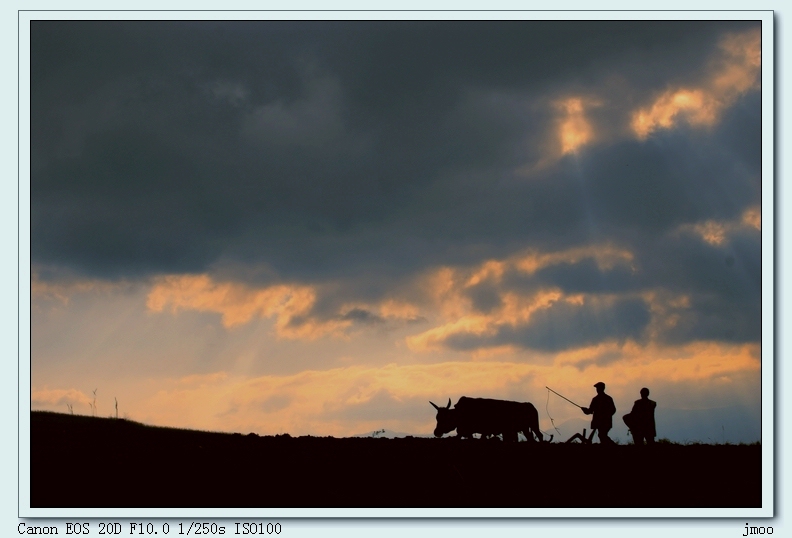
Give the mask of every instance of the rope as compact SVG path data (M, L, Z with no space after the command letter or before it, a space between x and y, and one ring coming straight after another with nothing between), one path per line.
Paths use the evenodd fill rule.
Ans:
M546 412L551 421L551 423L558 434L561 435L561 433L555 425L554 420L550 414L549 413L549 400L550 390L549 387L547 391Z

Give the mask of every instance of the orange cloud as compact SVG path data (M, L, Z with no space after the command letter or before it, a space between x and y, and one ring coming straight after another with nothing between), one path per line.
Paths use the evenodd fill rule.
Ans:
M62 405L79 403L87 405L92 403L92 399L82 392L76 389L51 389L46 388L38 390L33 389L31 396L31 403L33 407L45 407L49 406L62 407Z
M619 264L631 265L635 256L628 250L609 244L601 244L589 246L572 248L563 251L549 252L532 251L515 257L513 261L517 269L528 274L532 274L541 269L549 266L564 263L573 264L589 258L593 259L601 270L609 270Z
M742 216L742 223L746 225L754 228L761 231L761 208L757 207L751 207L744 212Z
M761 31L757 29L740 34L729 34L720 42L720 48L724 53L720 65L713 78L712 85L715 90L733 99L746 92L760 87L758 77L761 67Z
M558 135L561 146L561 154L575 153L582 146L591 142L593 138L594 134L593 128L585 115L585 105L591 104L578 97L572 97L555 103L556 108L561 111L562 117L558 123Z
M564 301L579 305L585 303L585 295L564 295L559 289L542 289L526 295L507 290L498 291L500 303L498 307L485 314L474 309L471 299L466 294L468 289L486 282L498 285L506 272L511 271L532 274L545 267L567 263L578 263L585 259L593 259L601 270L608 270L619 264L632 266L634 256L630 251L607 244L573 248L555 252L528 251L502 260L488 260L475 267L467 269L441 268L425 279L424 287L440 315L441 324L416 335L409 336L406 340L409 349L416 352L436 351L444 348L444 342L452 336L462 334L481 336L494 335L502 325L517 326L528 322L532 314L538 310L550 308L555 302ZM488 355L479 353L479 357Z
M88 293L105 293L119 290L123 288L127 288L131 285L126 281L113 282L95 279L69 279L58 281L42 281L35 267L31 272L31 295L35 299L57 300L67 305L71 297L77 294Z
M497 322L491 315L467 315L460 318L429 330L414 336L407 337L407 344L410 350L415 351L425 351L442 349L444 342L451 336L455 334L471 334L479 336L487 334L494 334L497 327Z
M761 211L759 207L754 206L745 210L741 216L737 219L729 221L725 220L709 220L693 224L683 224L677 231L682 232L691 233L698 236L705 242L713 246L721 246L726 242L730 235L738 231L748 229L761 231Z
M167 308L174 314L181 310L194 310L221 314L223 325L228 328L249 322L255 317L276 317L275 325L278 336L293 339L300 338L315 339L327 334L339 335L342 330L350 325L351 321L335 320L320 321L308 317L317 297L314 287L282 284L263 288L253 288L237 283L216 283L207 275L171 275L158 280L148 295L147 306L150 311L161 312Z
M686 409L736 405L748 402L755 403L760 399L760 346L756 344L724 344L713 342L701 342L680 346L665 347L652 344L644 346L629 342L623 346L612 344L601 344L558 354L552 366L545 371L547 385L570 397L579 404L586 405L593 394L591 386L594 381L605 381L608 393L616 400L617 408L624 408L638 398L638 389L647 385L662 408ZM571 406L559 403L551 407L556 424L570 418L579 418L579 413ZM674 395L674 400L663 400L664 394ZM544 428L551 426L543 421ZM724 394L723 387L729 387Z
M632 116L631 127L638 139L644 139L659 129L671 129L682 120L693 126L709 126L717 122L723 110L734 104L737 99L749 91L759 88L759 77L761 66L761 33L758 29L739 34L730 34L723 38L719 44L720 55L713 63L709 77L699 87L677 88L668 89L655 99L653 103L634 112Z
M466 284L467 287L474 286L486 280L500 281L507 267L507 263L502 261L494 260L487 260L480 267L476 269L472 276L468 280Z
M712 245L717 246L722 245L726 237L726 226L722 223L710 220L694 226L694 230L701 236L704 241Z
M380 367L355 366L318 371L307 371L292 375L249 378L230 376L217 383L195 383L188 388L180 379L168 382L132 414L148 422L165 425L169 424L221 431L255 431L262 434L281 433L323 435L350 435L384 427L391 429L418 433L431 431L435 416L428 401L464 395L501 394L505 386L518 383L536 373L537 367L528 364L451 362L431 365L404 365L390 364ZM345 408L374 406L376 397L383 393L390 394L395 410L371 408L372 419L340 419ZM420 398L421 410L399 416L399 405ZM382 418L377 418L378 411L382 413Z
M554 363L557 367L582 365L584 370L594 376L600 375L604 378L619 379L611 385L627 385L642 380L661 379L667 382L696 381L726 376L739 372L760 370L759 344L726 344L715 342L697 342L681 346L671 347L654 344L642 346L633 342L628 342L623 345L608 343L557 353ZM605 355L614 355L619 360L597 360Z
M384 318L389 319L399 319L410 320L418 318L420 315L420 311L416 306L406 302L393 299L388 299L379 306L380 315Z
M739 402L758 398L759 344L734 345L704 342L678 347L603 344L556 354L554 359L540 363L532 362L533 354L501 355L494 360L469 362L447 361L435 364L389 364L377 367L361 365L323 370L311 370L289 375L270 375L247 377L220 372L181 379L147 381L147 394L141 397L125 396L130 405L126 409L135 419L154 424L222 431L327 435L344 436L383 428L414 433L430 433L433 427L434 413L427 401L456 401L461 395L531 401L540 409L543 430L552 427L543 409L547 395L545 386L549 386L583 405L594 395L592 383L603 380L620 409L632 404L640 387L649 386L664 408L699 407L712 391L727 385L730 397ZM584 418L572 405L556 401L550 407L557 424L568 418ZM664 387L699 387L695 393L683 394L674 401L661 400ZM56 391L50 391L51 396L34 398L34 407L43 407L43 402L57 402ZM350 408L365 410L365 416L343 415ZM382 402L382 394L390 395Z
M695 126L710 125L716 121L719 112L723 105L713 94L700 89L680 89L676 90L669 90L656 99L650 107L638 111L633 115L632 127L639 139L645 139L654 131L662 128L667 129L674 127L680 117L684 117L688 123Z

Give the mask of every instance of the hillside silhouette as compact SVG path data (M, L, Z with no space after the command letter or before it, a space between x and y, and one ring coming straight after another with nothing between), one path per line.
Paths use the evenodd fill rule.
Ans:
M630 445L611 446L547 443L506 443L496 440L441 438L356 438L265 436L207 432L148 426L121 419L99 418L44 412L31 412L31 507L518 507L566 507L663 508L761 507L761 445L678 445L661 443L645 451Z

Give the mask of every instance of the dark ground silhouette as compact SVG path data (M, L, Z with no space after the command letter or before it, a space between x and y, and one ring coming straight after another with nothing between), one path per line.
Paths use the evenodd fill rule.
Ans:
M632 445L610 446L573 444L505 443L498 440L412 438L398 439L266 436L214 433L144 426L130 421L40 412L31 412L31 507L618 507L761 507L761 445L656 445L641 451ZM592 495L592 467L598 468L597 495Z

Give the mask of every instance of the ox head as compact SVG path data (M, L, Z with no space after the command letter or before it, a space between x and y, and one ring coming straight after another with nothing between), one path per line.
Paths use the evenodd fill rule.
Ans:
M455 410L451 409L451 399L450 398L447 405L444 409L430 401L430 403L437 411L436 419L437 421L437 425L434 431L434 436L439 437L450 432L457 428Z

